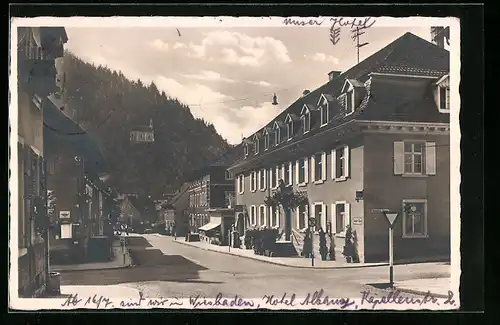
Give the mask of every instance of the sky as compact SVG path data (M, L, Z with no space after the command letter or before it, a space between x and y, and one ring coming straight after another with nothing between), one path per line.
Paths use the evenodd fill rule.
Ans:
M66 27L69 40L65 48L85 61L105 66L113 70L121 70L126 77L132 80L141 79L145 84L154 81L160 90L188 105L195 116L213 123L217 131L231 144L239 144L242 138L251 134L266 124L303 94L303 90L313 90L327 82L329 71L344 71L356 64L357 56L349 28L341 28L339 43L332 45L329 27L306 28L293 26L263 27L206 28L184 27L178 29L169 27L128 27L116 28ZM398 27L371 27L361 36L360 43L369 42L360 51L360 61L404 34L410 32L430 41L430 27ZM278 105L271 105L274 92L278 99Z

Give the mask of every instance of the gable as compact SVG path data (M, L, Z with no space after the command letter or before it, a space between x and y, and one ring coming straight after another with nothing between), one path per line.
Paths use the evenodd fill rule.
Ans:
M436 81L435 85L443 87L449 87L449 74L446 74Z
M310 112L309 108L307 104L304 104L301 110L300 115L303 115L305 112L310 113Z

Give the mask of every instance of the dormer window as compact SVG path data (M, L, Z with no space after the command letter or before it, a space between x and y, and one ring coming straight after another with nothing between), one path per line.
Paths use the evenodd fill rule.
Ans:
M270 146L270 137L268 128L266 128L264 132L264 150L268 150Z
M309 108L306 106L308 105L304 105L301 111L301 121L304 134L305 134L310 131L311 118L311 114Z
M346 92L345 101L346 113L349 114L353 113L354 109L354 90L353 90Z
M294 121L291 115L289 114L288 114L285 120L285 122L287 129L287 140L291 140L293 136L294 132Z
M246 159L247 155L248 157L249 151L248 143L245 143L244 146L244 155Z
M256 134L254 137L254 153L257 154L259 153L260 149L260 142L259 135Z
M320 109L321 121L321 127L322 127L328 124L329 120L329 107L328 98L324 95L326 94L322 94L318 102L318 105Z
M449 75L446 75L442 77L436 82L436 86L435 95L436 103L440 112L449 112L450 108L450 94L449 79Z
M282 127L284 127L283 123L279 121L275 121L274 125L273 129L274 127L275 144L276 146L280 144L281 142L282 136L281 131Z
M356 90L360 91L360 90L364 89L364 85L362 83L355 79L346 79L346 80L342 88L341 93L345 93L345 107L346 115L349 115L353 113L355 109L356 104L355 103L356 94Z

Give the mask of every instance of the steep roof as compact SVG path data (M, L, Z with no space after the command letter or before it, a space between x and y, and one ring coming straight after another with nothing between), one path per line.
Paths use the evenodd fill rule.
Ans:
M287 144L292 145L302 139L338 126L351 120L360 119L429 122L449 122L449 116L438 112L428 87L422 85L403 82L399 84L393 82L389 88L373 78L371 83L366 83L370 78L370 74L374 72L407 75L421 75L438 78L443 75L449 73L449 52L411 33L406 33L388 45L373 54L364 60L306 95L299 98L270 122L277 120L284 121L288 114L295 114L299 115L305 104L310 109L316 109L319 100L321 95L329 95L327 99L333 99L331 102L340 112L332 117L328 126L320 129L311 126L311 130L305 135L298 130L292 141ZM345 102L341 96L342 87L347 79L363 89L364 96L353 114L345 114ZM268 155L276 150L280 150L283 146L272 148L260 156ZM247 161L261 158L257 155L244 159ZM428 86L432 83L433 79L429 77ZM411 109L416 106L420 109ZM239 162L233 166L239 166Z

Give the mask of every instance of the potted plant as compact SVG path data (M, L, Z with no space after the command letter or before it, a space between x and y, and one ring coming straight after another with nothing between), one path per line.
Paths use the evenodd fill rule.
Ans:
M346 226L345 241L345 245L344 245L342 254L344 255L347 263L352 263L352 262L356 255L354 241L353 243L353 238L352 229L351 225L347 225L349 226Z
M328 253L328 249L326 243L326 235L322 228L320 228L319 231L319 250L321 257L321 258L324 262L327 258Z
M312 249L312 235L309 229L307 227L304 238L302 254L305 258L309 258L313 254Z
M329 254L329 258L331 261L335 261L336 260L335 251L335 234L330 234L330 241Z

